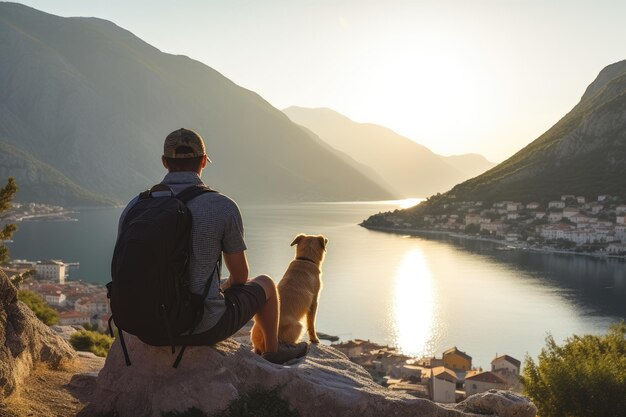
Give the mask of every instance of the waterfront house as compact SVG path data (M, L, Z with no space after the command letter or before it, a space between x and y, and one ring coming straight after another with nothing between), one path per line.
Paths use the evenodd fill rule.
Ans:
M38 279L49 280L54 281L60 284L64 284L67 273L66 264L59 260L53 260L49 260L38 262L34 265L35 272Z
M480 230L482 231L484 230L493 233L501 232L504 230L506 226L503 222L499 221L495 221L493 222L480 224Z
M617 255L618 254L625 254L626 252L626 244L620 243L612 243L608 245L606 249L609 254Z
M477 225L481 223L481 215L477 213L469 213L465 215L465 225L475 224Z
M495 373L490 371L484 372L470 371L465 379L465 391L467 396L488 391L491 389L496 389L501 390L505 389L507 385L505 381Z

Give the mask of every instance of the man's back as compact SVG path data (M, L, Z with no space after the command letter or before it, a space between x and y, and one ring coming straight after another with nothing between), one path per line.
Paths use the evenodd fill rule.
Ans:
M247 249L243 238L244 234L240 212L235 202L228 197L217 192L203 194L188 202L187 206L192 216L191 250L189 267L191 291L197 294L202 294L209 279L215 268L216 262L220 259L222 252L228 253L241 252ZM205 304L205 310L202 321L193 333L201 333L211 328L219 319L225 310L224 299L220 292L218 278L214 276ZM190 186L204 184L196 172L171 172L166 175L162 182L170 187L176 195ZM121 215L120 226L129 209L137 202L134 198Z

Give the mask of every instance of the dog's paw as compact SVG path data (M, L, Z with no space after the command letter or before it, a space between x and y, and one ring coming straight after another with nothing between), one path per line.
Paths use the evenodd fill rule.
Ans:
M314 336L309 338L311 343L318 344L320 343L320 339L316 336Z

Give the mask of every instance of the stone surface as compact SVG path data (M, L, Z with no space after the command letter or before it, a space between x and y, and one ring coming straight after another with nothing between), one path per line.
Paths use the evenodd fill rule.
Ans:
M274 389L303 417L323 416L328 417L363 417L374 416L397 417L465 417L481 415L494 415L494 409L489 409L488 400L482 404L481 414L474 414L470 411L443 406L430 401L391 391L375 383L367 372L334 348L322 345L313 345L307 356L288 366L273 365L250 351L250 347L229 339L213 347L188 347L178 370L171 367L175 358L168 347L150 347L129 334L126 341L132 366L126 367L118 340L113 344L97 382L96 389L88 405L79 416L91 416L116 410L120 416L157 416L170 411L180 412L195 407L208 414L221 410L240 395L255 388ZM520 414L515 417L527 417Z
M80 330L84 330L85 329L81 326L59 325L53 325L55 326L50 326L51 330L52 330L66 341L69 341L72 335Z
M490 412L496 414L500 417L535 417L537 414L537 409L534 404L528 401L527 399L512 392L506 391L491 390L486 392L474 395L459 404L454 408L465 411L476 413L481 413Z
M65 361L75 357L75 351L69 344L43 324L24 303L17 301L17 290L11 283L6 275L0 272L0 399L11 394L28 375L36 364L42 362L53 368L60 366Z

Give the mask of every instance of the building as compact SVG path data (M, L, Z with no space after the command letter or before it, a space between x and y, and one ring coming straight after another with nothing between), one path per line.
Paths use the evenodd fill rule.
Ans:
M496 373L487 371L488 372L481 372L473 371L468 373L465 379L465 391L467 396L488 391L491 389L496 389L501 390L506 389L507 383L500 377Z
M499 221L495 221L495 222L488 223L484 223L480 225L480 231L484 230L493 233L501 232L505 229L505 225L504 223Z
M467 213L465 217L465 223L466 227L468 225L475 224L477 225L481 223L481 215L477 213Z
M428 383L430 390L430 399L435 402L444 403L452 403L456 402L456 395L455 397L457 378L455 372L442 366L426 370L425 371L424 378L428 379Z
M585 197L583 196L577 196L576 199L578 204L584 204L586 201Z
M93 296L87 297L83 297L77 300L74 305L75 310L79 312L83 312L88 313L94 315L102 315L110 313L110 308L108 300L104 294L98 294Z
M601 211L603 210L604 206L601 204L600 204L595 203L590 205L590 209L592 213L593 214L597 214Z
M563 217L563 213L560 211L556 212L552 212L548 213L548 221L554 223L561 221Z
M47 280L51 280L59 283L60 284L64 284L67 273L67 268L66 264L59 260L47 260L45 261L37 262L34 266L37 278Z
M579 210L576 208L571 207L567 207L563 209L562 213L563 217L570 218L579 214Z
M74 309L69 311L64 311L59 314L59 321L60 325L82 325L86 323L90 323L90 316L88 313L75 311Z
M550 201L548 204L548 208L553 208L562 209L566 206L564 201Z
M443 352L443 359L444 367L455 370L470 371L472 363L472 358L464 352L460 351L456 346Z
M561 201L574 200L576 197L573 195L562 195L561 197Z
M501 355L495 357L491 362L492 367L492 371L495 371L505 369L511 373L517 375L519 375L521 367L521 362L518 360L508 355Z
M349 340L349 341L337 344L333 344L332 346L340 351L350 358L357 357L376 349L380 349L382 346L375 343L369 341L369 340L356 339L354 340Z

